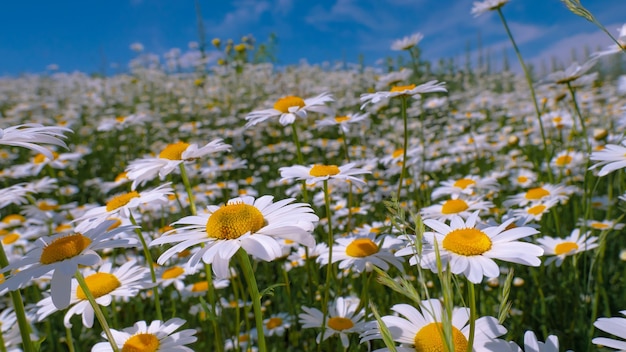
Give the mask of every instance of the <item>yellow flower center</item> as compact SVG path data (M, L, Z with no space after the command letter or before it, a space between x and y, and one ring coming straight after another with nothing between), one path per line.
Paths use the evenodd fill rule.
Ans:
M352 328L354 324L351 319L346 318L342 317L333 317L328 320L328 327L329 327L337 331L341 331Z
M194 292L203 292L208 290L208 281L200 281L202 282L198 282L192 285L191 291Z
M344 122L350 120L350 117L348 116L337 116L336 118L335 116L335 121L338 123Z
M566 166L566 165L570 164L573 159L572 156L568 155L563 155L561 156L560 156L556 159L555 164L560 167Z
M122 348L121 352L156 352L160 344L159 340L154 334L148 333L139 333L129 338L124 344Z
M537 205L528 209L527 212L532 215L536 215L534 216L541 214L546 210L546 206L544 205Z
M56 204L49 203L45 201L41 201L39 202L38 203L38 208L43 211L48 211L55 210L59 208L60 207Z
M519 176L518 175L517 180L519 183L524 183L528 181L529 180L528 177L524 176Z
M310 175L316 177L332 176L340 173L340 169L335 165L324 165L318 164L313 166L309 172Z
M119 182L125 179L127 179L127 173L125 172L121 172L123 173L118 174L116 177L114 181L117 182Z
M94 298L98 298L111 292L122 285L116 276L112 274L103 272L93 274L85 278L87 285ZM82 288L78 286L76 293L77 298L82 300L86 300L87 298Z
M569 252L577 250L579 248L577 243L573 242L563 242L556 245L554 251L556 255L560 255L569 253Z
M533 188L527 191L525 195L525 198L529 200L538 200L546 196L550 195L550 192L545 189L541 187L536 187L538 188Z
M176 266L166 270L162 273L161 279L172 279L177 277L183 274L184 273L184 269L182 267Z
M471 256L480 255L491 249L492 245L491 239L481 230L474 228L463 228L461 229L457 229L452 231L446 235L442 243L443 247L447 250L463 256Z
M20 235L16 233L10 233L2 238L2 243L6 245L11 244L18 240L20 237Z
M454 214L459 213L468 209L469 207L467 203L464 200L460 199L450 199L452 200L448 200L443 204L442 209L442 213L445 214Z
M43 154L38 154L34 157L33 162L33 163L38 164L40 164L46 161L47 158L48 157ZM54 160L58 158L58 153L54 152L52 152L53 157L53 161Z
M447 351L442 337L443 335L443 328L441 323L431 323L421 328L415 336L414 341L414 347L416 352L443 352ZM453 326L452 329L452 340L454 348L454 352L463 352L467 350L468 341L460 330Z
M254 233L264 226L265 220L262 213L254 206L238 202L239 203L230 203L223 206L213 213L209 218L206 225L206 230L208 237L218 239L235 239L249 232Z
M458 187L459 188L464 189L469 186L477 184L476 183L475 181L471 179L464 178L459 180L458 180L454 183L454 187Z
M286 96L277 100L273 107L282 113L289 113L289 108L294 107L302 108L306 105L303 99L297 96Z
M403 156L404 149L401 148L396 150L392 153L392 158L398 158L402 156Z
M91 244L91 239L80 234L75 234L56 239L43 248L40 258L40 262L43 264L49 264L62 261L76 256L82 253L83 250Z
M134 198L136 198L140 196L138 192L134 191L127 193L116 196L106 203L106 212L110 212L123 206L127 204Z
M610 226L607 224L599 222L594 222L590 224L590 227L594 229L598 229L601 230L609 228Z
M126 119L126 117L124 116L119 116L115 117L115 120L119 123L123 123Z
M356 239L349 244L346 249L346 254L352 257L360 257L360 258L369 256L378 252L379 250L378 245L368 238L359 238L361 239Z
M282 325L283 321L281 318L277 317L271 317L266 324L266 328L269 330L276 328Z
M13 222L23 222L26 220L24 216L17 214L6 215L2 220L2 222L6 224Z
M189 144L184 142L178 142L173 144L168 144L160 153L158 157L163 159L174 160L182 160L182 154L189 146Z
M414 84L409 84L411 85L398 86L400 85L393 86L390 91L391 92L400 92L410 90L415 88L417 86Z

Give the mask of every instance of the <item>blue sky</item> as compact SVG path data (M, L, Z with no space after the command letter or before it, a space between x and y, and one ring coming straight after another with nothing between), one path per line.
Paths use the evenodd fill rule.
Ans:
M304 58L313 63L341 60L356 62L360 53L370 65L384 57L398 55L389 49L392 41L415 32L421 32L426 36L420 45L425 59L436 61L440 58L464 57L468 40L475 51L479 35L485 50L489 48L497 60L501 60L504 48L512 55L504 30L496 14L490 13L474 18L470 13L473 0L236 0L232 1L200 0L207 40L217 37L238 39L250 33L260 42L266 41L271 32L278 36L277 56L280 64L293 64ZM13 75L44 72L48 64L57 64L62 71L100 72L104 66L110 74L114 62L124 69L135 54L129 49L130 43L141 42L148 52L161 55L173 48L186 50L189 42L199 40L194 0L134 0L80 1L74 0L34 1L7 1L2 6L4 15L0 27L0 75ZM513 0L502 9L525 57L535 61L555 56L566 62L571 56L571 48L578 47L579 54L586 43L593 49L611 44L608 38L589 22L569 12L559 0ZM626 22L626 0L582 0L583 4L615 35L617 27Z

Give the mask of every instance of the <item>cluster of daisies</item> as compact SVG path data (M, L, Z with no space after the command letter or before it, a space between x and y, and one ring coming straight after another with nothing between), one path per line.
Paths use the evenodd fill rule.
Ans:
M46 334L45 350L71 350L116 351L269 350L289 347L297 350L466 351L559 351L559 337L566 348L596 345L625 350L624 317L606 317L618 310L623 283L611 274L622 271L626 256L619 239L624 226L618 207L626 200L622 169L626 167L626 144L620 131L626 127L626 78L598 86L594 67L604 56L620 54L622 46L616 45L593 55L590 61L550 75L535 88L542 105L539 118L528 111L529 91L501 88L518 82L507 72L485 76L479 85L459 80L453 71L421 84L416 69L336 68L304 65L278 73L269 64L223 67L176 76L158 68L158 58L144 56L132 65L132 74L98 78L77 74L0 80L1 147L0 240L4 257L0 255L0 329L4 351L33 350L34 342ZM471 13L501 12L507 0L476 1ZM424 35L416 33L393 43L391 49L412 52ZM562 304L577 305L584 303L591 308L580 313L559 311ZM565 323L544 324L554 312L562 314ZM536 149L547 137L549 150ZM626 25L617 40L626 42ZM574 287L557 287L560 279ZM583 333L587 340L573 341Z

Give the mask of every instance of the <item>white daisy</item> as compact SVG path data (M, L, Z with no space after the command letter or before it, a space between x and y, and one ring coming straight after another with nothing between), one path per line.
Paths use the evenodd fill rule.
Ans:
M38 144L46 144L59 146L67 148L66 144L61 140L67 137L63 133L72 131L66 128L53 126L45 126L33 123L28 123L14 126L3 129L0 128L0 145L15 146L22 147L36 151L43 154L53 160L53 155L50 150Z
M475 1L471 10L471 14L472 14L476 17L486 12L491 11L497 10L505 5L510 0L484 0L482 1Z
M364 185L366 181L353 176L355 175L370 174L370 171L363 169L355 168L355 163L349 163L342 166L317 164L309 166L309 167L298 165L287 167L282 167L279 169L282 178L281 181L292 179L301 180L306 180L306 185L312 185L325 180L342 180L351 182L358 186Z
M527 191L507 198L503 203L504 207L517 206L524 206L530 203L530 202L547 201L551 199L557 199L562 205L568 200L570 195L576 190L576 187L572 186L545 184L541 186L528 189Z
M290 328L293 321L293 317L287 313L283 312L271 315L269 318L264 319L263 323L265 336L283 336L286 330Z
M351 124L360 122L365 120L369 117L369 113L358 114L360 113L358 113L344 115L340 116L333 116L317 121L316 124L317 127L338 126L344 133L348 133Z
M383 91L372 93L362 94L360 98L362 103L361 109L362 109L369 104L376 104L379 102L398 96L413 96L427 93L438 92L448 92L445 86L446 82L440 82L433 80L420 85L413 84L401 86L394 86L388 91Z
M421 209L421 213L424 218L429 219L444 220L459 216L466 218L476 211L486 211L493 207L493 203L487 201L483 201L481 197L474 197L466 199L457 196L442 202Z
M417 45L423 38L424 37L422 33L417 32L411 35L398 40L396 40L392 43L391 48L392 50L399 51L404 50L408 50Z
M34 243L34 249L29 252L22 258L10 264L1 270L5 272L15 269L21 269L9 277L0 286L0 291L6 288L10 290L16 290L49 272L53 271L51 283L51 293L52 301L58 309L64 309L69 305L71 298L71 280L79 265L90 266L98 264L102 259L94 250L124 247L137 247L138 241L132 238L111 239L119 233L131 230L132 226L121 226L109 231L107 230L116 222L108 220L82 234L78 233L70 235L58 235L42 238Z
M148 269L140 267L136 265L136 260L132 260L125 263L120 267L112 271L112 262L107 262L101 266L97 272L88 270L84 273L87 286L94 297L97 304L101 306L108 306L115 297L135 297L141 289L152 287L153 283L150 280L150 273ZM93 326L94 316L94 311L83 290L79 286L77 281L73 279L71 289L71 296L70 307L67 311L64 318L64 325L68 328L72 327L70 320L73 315L81 315L83 326L90 328ZM37 320L41 321L58 310L53 304L51 298L47 297L37 303Z
M532 266L538 266L542 263L538 257L544 253L543 249L536 245L515 240L539 233L536 229L529 227L517 227L506 229L515 219L511 219L498 226L492 226L481 229L478 225L478 211L471 214L465 222L460 216L453 217L448 225L440 221L429 219L424 220L424 224L435 231L433 232L424 232L424 240L430 246L424 246L421 258L414 254L409 261L412 266L418 263L423 267L437 273L437 260L434 245L439 247L440 258L443 267L449 266L452 273L465 275L470 282L480 283L484 277L491 278L498 277L500 273L499 266L495 263L494 259ZM396 255L412 254L399 251Z
M335 101L330 93L325 92L314 97L306 99L303 99L297 96L286 96L279 99L275 102L272 109L259 110L249 113L245 118L247 122L245 127L250 127L274 117L279 117L279 122L284 126L293 124L297 118L303 119L307 117L309 111L330 114L332 111L325 103Z
M356 311L360 303L359 299L354 297L339 297L336 301L331 303L328 310L328 316L326 320L326 326L324 330L324 335L322 340L322 331L317 336L316 341L318 344L336 334L339 335L343 347L347 348L349 345L348 333L361 333L365 326L363 309ZM299 314L300 322L303 328L322 328L324 315L319 309L302 306L303 313Z
M134 190L138 185L142 185L158 176L162 180L182 164L193 161L197 159L213 153L230 150L230 145L222 143L222 139L216 139L199 148L196 144L191 144L184 142L179 142L167 145L159 154L157 157L138 159L131 162L126 169L126 176L133 181L131 187Z
M556 238L547 236L537 239L537 241L544 250L544 254L549 257L545 260L544 265L548 265L554 262L557 267L561 265L565 257L596 248L598 245L597 241L599 237L591 236L591 232L587 232L581 236L580 229L574 229L570 235L565 238Z
M279 239L289 239L312 248L316 244L311 232L319 219L307 203L293 203L294 199L286 199L273 203L273 196L264 196L257 199L247 196L232 199L222 206L207 206L208 213L185 217L171 225L186 225L167 233L151 242L150 246L172 243L178 243L166 251L159 257L158 262L161 265L174 255L190 247L204 243L204 247L191 255L186 267L195 268L201 261L211 264L216 275L221 278L229 276L229 260L241 247L249 254L266 261L270 261L283 255Z
M490 178L484 178L473 175L469 175L461 178L443 181L441 186L433 190L431 197L435 199L445 195L457 196L461 194L468 195L473 195L477 191L496 191L499 187L497 180Z
M197 339L194 335L196 334L196 329L188 329L173 333L185 323L185 320L178 318L173 318L163 323L159 320L153 321L148 326L145 321L136 322L132 327L124 329L120 331L111 329L111 332L115 340L114 342L121 351L141 351L164 352L193 352L194 350L183 345L194 343ZM100 342L93 346L91 352L112 352L113 350L109 342Z
M360 274L365 271L370 272L377 267L387 272L391 264L403 273L404 270L401 261L392 253L403 242L390 236L379 236L377 239L375 233L368 233L370 234L337 238L333 247L332 254L333 263L339 262L339 270L349 269ZM323 266L328 264L329 252L328 250L320 255L316 261Z
M622 169L626 167L626 147L620 145L610 144L606 144L602 150L592 152L590 159L592 161L600 161L589 168L591 170L602 167L598 173L598 176L602 177L616 170ZM621 144L626 146L626 140L622 140Z
M396 304L390 309L402 316L383 316L382 319L389 330L394 341L402 344L395 349L399 352L432 351L445 351L443 336L443 328L442 319L445 312L440 301L435 299L431 299L420 302L419 310L408 304ZM499 324L496 318L488 316L478 318L475 322L475 333L473 343L473 351L493 351L485 347L492 343L507 332L506 328ZM469 308L455 307L452 313L452 339L454 346L454 351L467 351L470 330L469 321ZM383 339L377 323L372 328L362 334L361 343L375 339ZM390 351L386 347L376 351Z
M607 318L603 317L604 318L599 318L594 322L594 326L598 329L605 332L618 337L622 339L626 339L626 318L616 317ZM592 340L592 343L606 347L617 349L622 351L626 350L626 341L614 339L615 338L597 337ZM626 315L626 310L619 311L622 315Z

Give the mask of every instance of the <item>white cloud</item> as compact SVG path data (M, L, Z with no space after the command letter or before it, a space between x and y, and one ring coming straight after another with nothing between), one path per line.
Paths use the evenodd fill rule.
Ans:
M218 23L208 20L206 26L205 26L212 35L221 36L232 36L238 34L240 34L248 28L252 28L252 25L257 24L263 14L271 11L271 7L269 2L265 1L244 0L234 2L235 9L232 11L225 14L222 21Z
M588 47L592 52L599 48L604 48L612 43L609 37L603 32L599 30L592 32L575 34L553 42L545 49L541 51L529 59L529 62L538 65L552 61L553 58L564 65L569 64L572 60L572 50L574 49L578 55L578 60L583 60L582 55L585 47ZM610 29L616 25L606 26Z

